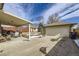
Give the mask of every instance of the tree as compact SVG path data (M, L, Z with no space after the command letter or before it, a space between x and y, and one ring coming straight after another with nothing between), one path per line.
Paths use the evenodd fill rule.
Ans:
M38 27L38 32L39 32L43 35L45 35L45 28L41 22Z
M48 19L49 19L48 24L50 24L54 22L59 22L58 14L56 13L51 15L50 15Z

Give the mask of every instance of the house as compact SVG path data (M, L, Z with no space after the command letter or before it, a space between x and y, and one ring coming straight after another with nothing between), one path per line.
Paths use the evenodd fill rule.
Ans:
M3 30L8 31L16 32L17 28L15 26L7 25L1 25L2 28L3 26Z
M45 25L46 33L46 35L51 36L57 35L58 34L62 34L60 35L65 36L69 37L69 34L71 30L71 27L76 23L71 23L59 22L53 22L55 23Z
M25 25L18 27L18 31L21 32L29 32L29 27ZM36 27L33 25L31 25L30 30L32 32L36 32L37 31L37 27Z

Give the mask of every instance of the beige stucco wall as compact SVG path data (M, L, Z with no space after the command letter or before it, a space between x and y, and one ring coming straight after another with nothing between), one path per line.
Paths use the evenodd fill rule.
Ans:
M68 36L69 37L70 26L54 26L50 27L46 27L46 35L52 36L57 34L61 33L62 36Z

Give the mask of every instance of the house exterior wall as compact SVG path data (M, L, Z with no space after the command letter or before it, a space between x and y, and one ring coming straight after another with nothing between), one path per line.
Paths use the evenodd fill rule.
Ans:
M75 29L75 30L77 33L77 37L79 37L79 29Z
M3 8L4 3L0 3L0 10L4 9Z
M66 36L69 37L70 27L71 26L67 25L65 26L58 26L46 27L46 35L53 36L60 33L62 36Z

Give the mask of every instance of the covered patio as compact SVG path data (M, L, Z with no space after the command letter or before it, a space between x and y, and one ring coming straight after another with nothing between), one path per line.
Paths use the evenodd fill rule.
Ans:
M11 14L7 12L5 12L2 10L0 10L0 31L1 29L1 24L8 25L10 25L18 27L24 25L28 25L29 27L29 41L30 39L30 28L32 24L31 22L25 19L23 19L14 15Z

